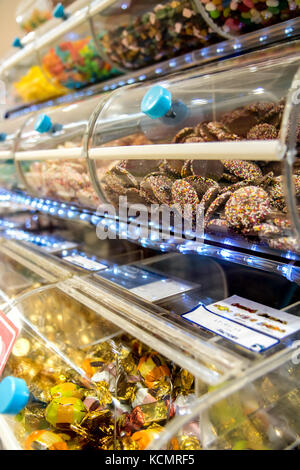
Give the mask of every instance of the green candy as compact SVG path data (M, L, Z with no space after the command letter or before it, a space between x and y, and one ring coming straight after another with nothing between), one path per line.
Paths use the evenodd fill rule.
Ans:
M239 440L241 441L237 441L232 448L232 450L247 450L248 448L247 443L248 445L247 441L243 440Z
M280 10L278 7L268 7L268 9L271 13L276 14L277 14L281 11Z
M85 415L87 411L83 403L80 399L73 397L68 397L64 396L59 398L54 399L50 402L45 411L45 418L53 427L60 428L64 429L69 428L70 425L75 423L80 424Z
M220 16L220 12L218 10L214 10L210 12L210 16L214 19L218 18Z

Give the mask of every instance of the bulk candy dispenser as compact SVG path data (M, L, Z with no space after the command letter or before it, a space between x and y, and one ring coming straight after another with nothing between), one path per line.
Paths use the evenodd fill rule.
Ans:
M39 48L38 52L41 66L50 77L52 81L69 90L77 89L89 84L95 83L118 74L119 72L104 61L99 54L91 37L88 20L88 6L79 11L78 14L68 20L71 24L66 31L64 27L64 23L58 26L53 39L51 39L52 31L44 35L44 45Z
M299 411L299 360L294 361L300 351L287 354L272 365L269 370L262 367L261 370L248 371L248 380L241 380L222 389L212 388L211 396L183 409L181 415L168 424L163 432L153 440L147 449L189 450L192 442L199 441L199 449L206 450L267 450L290 449L296 447L299 441L300 431L298 415Z
M261 1L249 0L197 0L198 3L201 4L203 17L209 21L213 21L223 34L225 33L227 37L231 37L261 29L272 25L299 17L300 13L300 5L299 0L265 0Z
M138 69L167 59L171 59L177 56L216 42L222 38L215 31L214 23L210 21L206 22L199 11L197 4L192 0L179 1L175 0L164 0L160 2L140 0L135 1L129 0L124 1L109 0L100 5L100 13L91 17L95 40L98 44L102 53L106 56L108 61L121 69L130 70ZM96 10L93 5L98 3L94 0L91 4L91 11Z
M82 144L88 121L96 106L102 98L96 97L82 101L60 106L40 114L36 114L29 119L22 131L15 156L17 165L22 175L22 179L30 194L67 202L89 208L96 209L99 204L99 200L92 186L88 173L87 166L82 154ZM107 162L99 172L100 177L111 163Z
M218 73L202 74L200 70L175 75L161 82L148 83L114 91L99 107L98 119L92 119L85 147L95 175L104 162L118 159L98 183L98 193L115 207L126 197L128 205L141 204L149 208L159 205L173 209L183 217L187 236L195 225L207 241L241 247L299 259L299 172L298 157L299 135L299 42L290 50L288 45L269 60L252 62L250 54L239 66ZM185 249L194 248L190 242ZM122 142L125 147L114 147Z
M2 188L9 189L13 189L17 188L18 184L17 174L13 159L13 155L15 148L17 138L27 118L23 116L13 120L6 119L1 121L0 146L0 183Z
M17 304L6 314L22 327L4 371L0 388L0 408L10 426L10 432L21 447L29 450L90 449L105 450L116 449L144 450L151 441L176 414L176 400L181 403L194 401L194 377L189 373L135 337L128 334L101 315L101 309L93 310L66 294L63 283L60 287L47 289L28 297ZM23 379L22 385L26 392L27 401L14 407L7 405L7 401L16 404L15 394L12 401L6 399L12 395L7 382Z
M28 33L33 31L43 24L50 20L53 16L53 12L55 8L59 3L66 7L72 4L74 0L64 0L60 1L56 0L22 0L19 4L16 11L16 20L19 25L21 29L24 33Z

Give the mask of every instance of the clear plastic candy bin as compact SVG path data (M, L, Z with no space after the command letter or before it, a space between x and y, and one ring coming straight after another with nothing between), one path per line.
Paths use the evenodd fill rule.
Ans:
M180 1L174 0L164 0L160 2L140 0L134 1L120 1L113 0L105 3L98 14L91 17L95 36L102 51L111 63L124 70L132 70L147 66L166 59L171 59L179 55L214 43L222 38L215 33L199 12L196 2L189 0ZM91 2L91 9L93 4L98 2Z
M154 437L160 433L167 422L173 419L176 413L176 406L170 403L170 398L190 402L194 400L194 378L188 371L181 368L133 336L128 335L115 325L64 292L62 287L44 290L22 300L7 315L14 318L22 328L5 368L3 377L14 377L25 380L30 396L22 410L12 410L17 416L8 418L10 432L21 447L29 450L42 449L53 449L144 450ZM2 413L7 411L0 384L0 406ZM58 447L50 447L48 443L59 443Z
M27 33L31 32L35 30L40 26L50 20L53 16L53 10L59 3L66 7L72 4L74 0L61 0L63 1L55 0L22 0L19 4L16 11L16 21L20 27L23 32Z
M18 181L16 169L14 163L13 155L17 138L27 118L23 116L18 118L14 120L6 119L1 120L0 147L0 187L7 189L15 189L18 185Z
M300 368L295 359L298 355L294 352L294 359L291 355L270 371L262 371L253 375L249 374L249 379L236 384L232 387L211 390L211 395L206 400L202 398L195 404L182 410L181 416L176 418L167 425L164 432L149 445L149 449L188 450L193 448L194 442L200 441L199 449L206 450L267 450L290 449L296 446L300 436L299 411L299 376Z
M46 113L36 114L27 121L19 140L16 155L16 163L19 169L25 186L30 194L43 197L66 202L89 208L96 209L99 204L99 199L93 188L88 172L87 164L82 154L82 143L89 119L99 101L104 98L95 97L79 102L49 109ZM104 164L102 174L108 166Z
M218 69L210 66L210 73L201 74L201 69L175 75L167 79L114 91L99 108L98 118L91 122L86 148L91 167L96 175L98 166L102 167L104 161L114 161L113 165L98 182L98 194L118 210L122 199L124 206L138 204L154 211L157 206L173 208L175 221L171 228L181 236L197 232L200 236L210 240L294 258L299 257L299 144L299 41L291 46L284 46L266 61L258 60L252 61L251 56L228 69L225 62L223 71L215 73Z
M300 11L300 7L299 0L264 0L260 1L246 0L196 0L202 7L202 15L209 21L213 21L215 25L219 28L221 33L225 34L230 37L258 30L272 25L299 17Z

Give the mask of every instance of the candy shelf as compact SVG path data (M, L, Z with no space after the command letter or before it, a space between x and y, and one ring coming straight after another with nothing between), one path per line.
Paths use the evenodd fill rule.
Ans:
M263 42L265 49L264 54L269 57L275 53L276 46L268 48L271 44L289 40L292 41L298 37L298 31L300 23L300 19L294 19L265 29L264 33L258 40L256 32L243 35L238 41L235 39L229 40L180 56L175 59L160 62L159 65L155 65L143 68L142 72L138 71L126 74L121 77L108 80L102 83L84 88L74 93L65 95L54 99L17 108L8 109L5 114L5 117L14 118L35 111L55 105L72 102L96 94L114 90L127 85L143 82L148 79L162 76L175 71L197 66L203 66L203 73L209 73L208 63L213 61L213 69L223 70L224 68L238 66L236 65L243 62L243 57L238 55L261 48ZM260 51L255 54L252 51L252 57L260 58ZM226 61L222 60L227 57Z
M299 431L291 415L297 403L296 379L299 373L293 359L300 353L296 333L264 352L252 352L231 342L182 320L181 312L190 306L189 302L197 303L201 300L208 304L214 299L224 298L232 288L239 293L235 278L230 280L228 266L204 259L197 258L194 262L182 255L168 256L162 254L123 269L143 269L150 273L163 274L168 277L174 270L174 266L181 266L181 272L176 274L186 283L195 278L197 272L198 286L190 284L190 290L152 302L141 297L146 290L137 293L108 279L105 271L80 279L75 274L73 278L20 297L11 309L6 309L7 314L24 324L19 339L24 347L32 342L32 334L41 343L40 355L47 346L48 351L43 362L47 368L48 358L55 366L56 374L61 369L60 364L64 363L78 372L90 373L83 361L90 345L110 344L110 337L116 345L121 331L156 351L171 371L170 361L179 367L178 374L183 367L196 378L187 399L178 400L176 391L172 399L176 408L175 416L168 422L159 421L166 429L160 429L162 440L146 441L150 449L170 447L170 438L181 433L180 429L189 421L197 422L200 413L206 430L204 435L194 434L202 448L237 448L236 437L224 436L223 428L227 406L234 407L235 425L249 448L263 447L279 449L293 446L299 438ZM266 298L266 286L269 282L275 287L279 277L264 275L264 288L257 277L253 286L246 282L242 288L246 287L255 293L256 302ZM27 367L22 368L21 343L12 356L4 375L14 375L30 373ZM218 431L213 442L204 438L209 436L210 422ZM290 311L285 302L292 301L292 296L283 302L280 294L277 299L285 311ZM12 424L14 419L10 419L10 428L20 441L21 434ZM272 427L281 430L277 438L266 431ZM32 357L32 371L35 367L33 346L28 360ZM238 419L240 407L244 410L242 420ZM288 404L282 405L282 397L288 398ZM5 440L4 445L9 448L14 444ZM60 316L56 316L56 302L59 306ZM256 429L256 440L251 433L250 429ZM275 304L274 294L268 302ZM79 326L74 329L75 319ZM31 383L23 376L31 388ZM104 380L114 380L105 376ZM264 427L259 421L263 418ZM204 417L208 413L210 420ZM240 276L240 270L235 275Z
M58 68L44 67L43 62L44 55L48 59L48 48L71 35L76 35L80 31L86 31L82 37L87 37L87 20L91 21L107 3L97 1L78 10L65 21L48 31L36 37L18 52L9 54L7 58L3 60L0 69L0 74L9 86L12 81L18 83L17 90L28 101L46 101L51 97L55 98L67 94L70 90L70 82L62 81L56 74ZM236 55L260 47L290 38L297 37L299 17L291 20L271 26L262 31L246 34L238 39L231 39L199 50L175 57L164 63L145 69L138 73L120 80L114 81L108 86L113 88L138 80L140 75L144 79L148 76L153 77L171 71L177 70L213 60L223 59L229 55ZM120 69L112 65L112 69L104 64L102 68L98 68L97 77L90 77L91 69L96 70L96 65L90 66L86 63L85 69L90 68L88 75L76 82L76 86L83 86L88 83L109 78L109 74L117 74ZM95 64L102 57L107 57L100 49L99 56L95 53L93 44L89 42L90 56L93 50ZM40 84L29 91L26 82L30 80ZM32 67L37 61L40 57L41 66ZM9 94L9 104L14 94L12 89ZM49 60L55 58L49 56ZM79 70L75 63L75 69ZM105 87L104 91L110 88ZM20 100L16 95L15 99Z

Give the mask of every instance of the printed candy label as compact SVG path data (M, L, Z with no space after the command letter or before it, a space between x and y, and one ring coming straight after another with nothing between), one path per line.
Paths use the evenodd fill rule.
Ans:
M295 333L300 329L300 318L282 311L274 309L250 300L234 295L224 300L216 302L207 306L201 305L189 312L182 315L183 318L221 336L254 352L262 352L277 344L285 337Z

